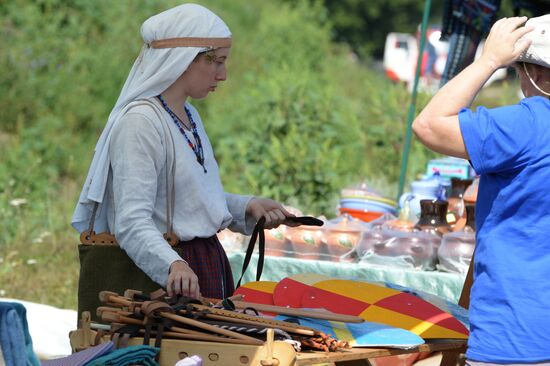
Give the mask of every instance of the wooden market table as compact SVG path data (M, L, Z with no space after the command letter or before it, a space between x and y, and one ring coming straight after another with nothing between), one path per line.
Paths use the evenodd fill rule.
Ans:
M365 366L370 365L368 360L380 357L401 355L420 352L433 352L440 351L444 352L442 366L446 360L445 352L454 357L446 359L447 365L456 365L456 354L465 350L466 340L432 340L418 347L406 350L386 348L355 348L343 351L333 352L310 351L296 352L290 344L282 341L275 341L269 346L268 342L260 346L184 340L163 339L159 362L161 366L173 366L181 359L188 356L197 355L202 358L204 366L223 366L227 365L238 366L295 366L325 364L340 366ZM71 345L74 351L89 347L91 341L95 339L97 332L87 329L79 329L70 333ZM128 340L128 345L138 345L143 344L143 338L135 337ZM104 336L101 342L109 341L109 336ZM154 338L149 343L154 345Z
M343 351L327 353L317 352L303 352L297 353L295 365L309 365L323 363L334 363L337 365L353 366L368 365L368 359L372 359L380 357L393 356L421 352L434 352L441 351L454 355L465 351L467 340L448 340L440 339L438 340L432 340L418 347L411 349L405 350L386 348L354 348L347 351Z

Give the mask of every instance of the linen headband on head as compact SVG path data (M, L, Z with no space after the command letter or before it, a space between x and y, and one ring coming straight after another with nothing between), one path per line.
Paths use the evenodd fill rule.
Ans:
M227 47L231 47L232 43L232 38L216 38L194 37L179 37L177 38L167 38L169 39L156 40L145 44L149 48L160 49L165 48L188 47L203 47L212 49L217 48Z

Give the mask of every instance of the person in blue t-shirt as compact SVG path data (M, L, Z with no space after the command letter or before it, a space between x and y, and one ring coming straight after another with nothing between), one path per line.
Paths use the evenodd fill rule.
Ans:
M550 364L550 98L550 14L527 20L526 17L503 18L494 24L486 41L482 56L445 85L431 100L413 123L414 132L426 146L437 152L470 160L475 170L481 175L476 210L477 241L474 259L474 279L470 300L470 316L471 330L466 357L469 365L498 364ZM475 111L468 109L481 87L498 68L515 65L525 97L519 104L490 109L481 106Z

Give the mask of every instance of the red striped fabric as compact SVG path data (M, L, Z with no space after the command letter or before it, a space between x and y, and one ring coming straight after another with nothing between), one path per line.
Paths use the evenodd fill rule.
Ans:
M198 277L201 295L206 297L222 299L232 295L234 291L234 283L230 265L226 254L216 235L209 238L196 238L189 241L181 241L177 246L183 249L182 258L186 261Z

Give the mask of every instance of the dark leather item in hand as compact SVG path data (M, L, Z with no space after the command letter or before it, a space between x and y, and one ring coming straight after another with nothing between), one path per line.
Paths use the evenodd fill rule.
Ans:
M257 223L252 234L246 253L242 269L241 275L236 287L240 286L242 279L251 259L255 246L257 238L259 237L258 243L259 249L259 254L256 275L256 281L260 281L261 275L263 270L265 251L265 237L264 233L265 217L262 217ZM298 223L308 226L323 226L324 222L322 220L309 216L302 216L300 217L288 217L286 221Z

